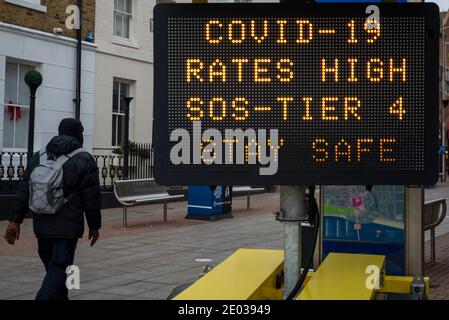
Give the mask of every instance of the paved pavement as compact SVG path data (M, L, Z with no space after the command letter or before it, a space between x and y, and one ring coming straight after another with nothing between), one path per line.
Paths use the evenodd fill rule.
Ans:
M238 248L283 248L282 225L274 220L272 213L279 208L279 194L269 194L257 195L252 198L252 207L250 211L245 210L246 203L244 197L234 199L234 218L212 222L185 220L185 202L181 202L169 204L169 225L162 224L162 209L160 205L139 206L129 211L129 228L125 229L121 228L121 209L108 209L103 212L104 221L100 241L92 249L85 238L79 242L75 263L79 266L81 274L81 288L70 292L70 299L166 299L173 288L180 284L197 279L204 264L195 259L212 259L214 264L218 264ZM36 242L33 235L30 220L26 220L22 227L21 240L14 246L8 246L5 242L0 240L0 299L33 299L44 276L43 268L36 253ZM449 299L449 220L448 217L437 230L437 265L427 265L427 271L432 280L431 299ZM441 184L434 188L426 190L426 200L443 197L449 200L449 184ZM5 222L0 222L0 234L3 234Z
M425 189L425 197L426 201L433 200L441 198L445 198L449 206L449 182L444 182L446 183L441 183L437 184L434 188ZM438 236L449 233L449 211L446 216L446 217L436 230L436 236ZM429 231L425 233L426 241L430 239Z
M196 259L212 259L214 264L218 264L238 248L282 248L282 225L274 220L273 214L279 202L278 194L255 195L252 200L253 208L249 211L242 209L246 206L245 198L239 198L235 205L235 218L212 222L184 221L185 202L171 204L169 210L169 226L163 226L160 222L163 214L159 205L143 206L130 210L130 228L124 231L121 227L121 210L104 210L105 221L102 233L103 239L93 248L89 247L87 240L82 240L78 247L75 263L79 266L81 275L81 288L70 292L70 299L166 299L173 288L180 284L197 279L198 275L202 270L205 262L197 262ZM0 299L32 299L39 287L44 274L42 266L36 253L30 225L28 221L17 247L8 247L0 240Z
M449 300L449 232L436 238L436 264L431 264L430 262L426 263L425 270L426 276L430 277L430 298L433 300ZM428 241L426 244L426 252L429 253L430 251L430 246ZM427 254L426 262L430 260L429 254Z

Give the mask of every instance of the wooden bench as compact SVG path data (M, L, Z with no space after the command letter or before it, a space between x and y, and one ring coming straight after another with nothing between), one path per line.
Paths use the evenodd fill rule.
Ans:
M446 215L446 199L436 199L438 200L433 200L425 203L424 205L423 228L423 232L430 230L431 240L430 238L431 254L431 260L432 264L436 260L435 255L435 229L444 219Z
M246 195L247 199L247 210L251 209L250 208L250 198L251 194L260 193L264 192L265 190L265 188L254 188L250 186L233 186L232 191L233 198L235 196L239 196Z
M135 180L119 180L114 182L114 193L117 199L123 206L123 227L127 227L127 208L131 206L155 203L163 203L163 219L164 223L167 223L167 202L184 198L184 195L171 195L167 193L167 187L157 185L153 179L137 179Z

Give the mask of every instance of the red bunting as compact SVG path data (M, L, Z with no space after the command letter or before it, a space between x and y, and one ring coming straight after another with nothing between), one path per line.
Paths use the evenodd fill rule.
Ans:
M10 116L10 121L14 121L14 113L15 115L15 120L17 121L21 119L22 115L22 111L20 107L16 105L14 105L13 101L9 100L7 107L8 107L8 112Z

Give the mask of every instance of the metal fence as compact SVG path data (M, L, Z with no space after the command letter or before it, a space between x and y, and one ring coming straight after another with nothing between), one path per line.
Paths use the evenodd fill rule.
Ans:
M93 148L93 156L98 167L100 184L101 188L105 190L112 190L114 180L123 178L123 156L120 152L120 149L105 148ZM27 161L26 152L0 152L0 193L10 193L15 191L18 183L22 180ZM131 143L129 151L129 169L128 171L129 179L136 179L153 178L153 173L154 155L153 149L150 143Z
M24 171L26 166L27 152L0 152L0 193L9 193L15 191L17 185L23 177Z
M93 156L99 170L100 186L104 189L112 189L114 180L123 178L123 156L120 149L104 148L94 148L94 154ZM129 150L129 166L128 173L129 179L137 179L152 178L153 176L154 159L153 155L154 153L151 144L147 143L131 143Z

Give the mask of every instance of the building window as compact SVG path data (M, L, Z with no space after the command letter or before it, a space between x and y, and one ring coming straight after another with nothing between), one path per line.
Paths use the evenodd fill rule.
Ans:
M120 37L127 38L128 40L130 33L130 24L132 17L132 0L115 0L114 9L114 35Z
M25 83L24 79L27 72L33 69L33 66L10 62L6 62L5 83L5 92L3 105L4 109L4 122L3 127L4 131L3 136L3 148L25 150L27 147L28 127L29 119L29 104L30 94L28 86Z
M119 81L114 81L113 86L113 95L112 118L112 146L119 146L124 143L125 115L125 104L121 97L129 96L130 90L130 84L125 82Z
M35 10L46 13L47 12L47 8L46 6L41 4L41 0L5 0L5 2L11 4L27 8Z

